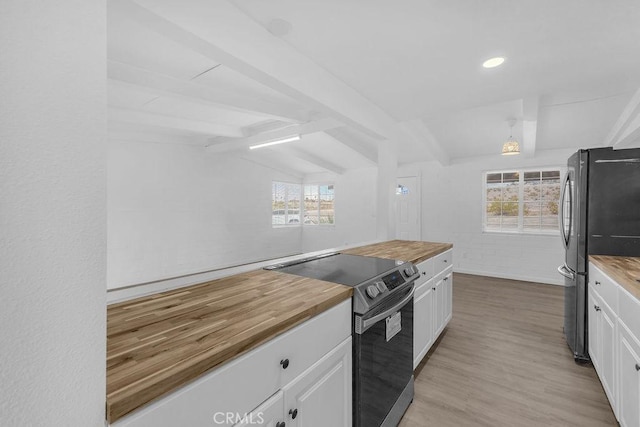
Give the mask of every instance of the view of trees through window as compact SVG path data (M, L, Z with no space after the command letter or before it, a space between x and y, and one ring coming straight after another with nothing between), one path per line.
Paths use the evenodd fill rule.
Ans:
M272 226L316 225L327 225L334 224L335 219L334 198L334 186L329 184L322 184L306 185L278 182L272 182Z
M485 220L484 227L485 231L529 232L558 230L558 205L560 194L560 170L541 170L539 171L524 171L490 172L485 174Z

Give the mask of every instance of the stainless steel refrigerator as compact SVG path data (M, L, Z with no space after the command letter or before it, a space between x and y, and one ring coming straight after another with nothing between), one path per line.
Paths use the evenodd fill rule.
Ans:
M576 360L588 362L588 313L586 309L588 278L588 255L640 256L640 149L615 150L607 148L580 150L571 156L568 160L559 209L561 235L565 248L565 262L557 270L565 277L564 314L564 334Z

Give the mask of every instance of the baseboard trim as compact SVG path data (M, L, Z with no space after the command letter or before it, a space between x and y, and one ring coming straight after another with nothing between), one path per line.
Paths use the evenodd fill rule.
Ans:
M498 278L530 282L554 285L559 286L564 286L564 282L561 278L557 279L542 278L538 277L533 277L524 275L510 274L506 274L488 271L475 270L467 269L460 269L455 267L455 261L454 263L454 272L466 274L476 275L488 277L494 277Z

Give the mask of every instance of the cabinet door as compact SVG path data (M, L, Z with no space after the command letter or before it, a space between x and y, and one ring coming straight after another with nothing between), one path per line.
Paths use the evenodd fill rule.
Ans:
M284 400L282 391L278 391L278 392L250 413L243 416L241 421L234 425L234 427L248 427L256 425L267 427L280 427L285 420L284 413ZM224 424L221 421L222 417L221 413L219 413L214 416L214 424ZM235 414L238 418L241 414ZM227 416L234 414L224 414Z
M600 336L599 351L599 360L601 376L601 382L609 399L612 408L616 408L616 372L615 368L616 364L615 354L616 344L616 318L614 314L604 302L601 306L598 330Z
M446 292L444 288L444 280L440 279L435 285L432 289L434 293L433 300L434 298L434 313L435 317L434 322L434 339L436 339L440 333L444 325L445 300Z
M351 337L350 337L284 388L286 427L310 427L314 426L321 427L352 427L352 363L351 359L352 351ZM311 341L315 337L309 337Z
M450 272L444 279L444 286L445 294L444 298L445 302L444 313L444 322L445 326L451 319L452 315L452 298L453 276Z
M434 327L433 323L434 319L433 310L433 292L431 282L427 282L417 294L418 295L414 301L414 370L426 354L433 343L434 339Z
M600 342L599 326L600 310L600 301L596 294L590 289L588 296L588 324L589 354L592 362L597 371L599 372L600 364L600 351L601 347Z
M640 344L625 328L623 323L619 323L619 343L618 352L620 389L618 410L620 425L624 427L635 427L640 426Z

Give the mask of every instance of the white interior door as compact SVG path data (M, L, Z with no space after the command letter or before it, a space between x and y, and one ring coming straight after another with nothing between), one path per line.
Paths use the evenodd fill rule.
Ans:
M396 238L404 240L421 240L420 217L420 210L421 206L420 199L420 179L416 176L398 177L395 200L396 210Z

